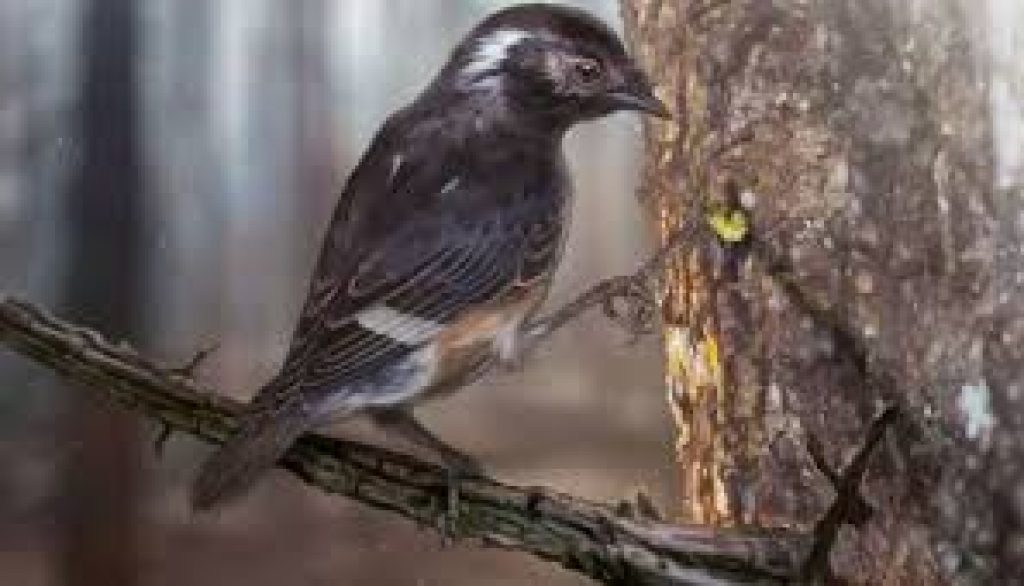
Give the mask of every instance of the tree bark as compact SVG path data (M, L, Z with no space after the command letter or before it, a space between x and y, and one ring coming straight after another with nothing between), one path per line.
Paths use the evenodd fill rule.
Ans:
M1024 558L1023 421L1019 390L1024 381L1021 267L1020 189L998 190L995 185L986 70L974 19L956 1L910 2L895 0L622 0L629 42L676 113L675 121L649 123L644 192L663 237L689 218L711 223L717 240L688 248L664 271L661 295L669 402L678 427L678 456L684 498L679 510L690 521L720 526L809 526L831 499L831 487L814 460L840 461L882 405L897 404L906 416L869 475L867 491L876 514L856 532L845 532L830 557L836 572L869 583L930 584L958 579L986 581L1020 577Z

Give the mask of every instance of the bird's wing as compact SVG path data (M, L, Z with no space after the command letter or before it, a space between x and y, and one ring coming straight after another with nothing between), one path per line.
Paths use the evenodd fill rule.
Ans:
M464 312L499 301L512 290L545 280L555 265L561 242L562 210L558 194L535 193L514 199L519 203L449 211L428 208L412 214L377 239L363 237L365 253L351 255L347 264L321 260L286 362L272 389L293 394L297 386L312 391L337 388L351 381L369 377L429 341ZM449 191L444 196L457 199L459 189L473 189L469 186L429 182Z

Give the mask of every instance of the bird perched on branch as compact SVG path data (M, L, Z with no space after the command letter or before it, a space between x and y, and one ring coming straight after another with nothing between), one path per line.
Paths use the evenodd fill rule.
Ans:
M460 387L496 360L514 360L521 327L544 299L562 251L572 190L561 150L562 137L574 124L628 109L666 117L668 112L612 30L584 11L555 5L527 4L502 10L485 19L455 48L443 69L416 100L387 119L349 179L332 217L289 351L280 372L258 392L236 435L204 463L192 489L193 506L204 510L244 493L303 433L321 425L362 413L411 441L433 449L455 475L475 473L475 461L441 441L415 419L410 409L424 398Z

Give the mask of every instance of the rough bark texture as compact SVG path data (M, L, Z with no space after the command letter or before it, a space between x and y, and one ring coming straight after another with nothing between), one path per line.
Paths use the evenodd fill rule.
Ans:
M687 218L740 218L737 242L711 242L692 248L666 269L662 300L669 399L678 424L684 517L712 525L806 526L821 515L832 494L806 446L816 438L827 461L840 461L882 405L897 404L908 416L870 470L866 491L877 512L860 531L845 531L830 559L838 574L868 583L930 584L957 579L986 582L1024 576L1024 441L1021 294L1019 196L994 188L986 72L972 42L971 18L952 0L924 2L893 0L622 0L629 41L678 115L674 122L649 125L645 191L663 236Z

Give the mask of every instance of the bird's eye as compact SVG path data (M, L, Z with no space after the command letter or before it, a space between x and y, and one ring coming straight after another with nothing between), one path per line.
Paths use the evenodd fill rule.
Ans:
M602 74L602 70L600 64L594 60L587 59L578 61L575 64L575 69L580 80L587 82L593 82L599 79Z

